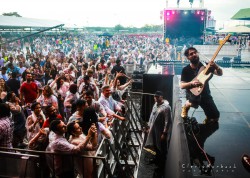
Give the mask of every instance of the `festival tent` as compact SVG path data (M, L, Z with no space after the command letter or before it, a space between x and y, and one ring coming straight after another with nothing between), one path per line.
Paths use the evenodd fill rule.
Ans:
M246 9L241 9L230 19L235 20L250 20L250 8L244 8Z
M250 28L245 26L233 26L235 27L230 27L219 30L216 32L223 33L250 33Z

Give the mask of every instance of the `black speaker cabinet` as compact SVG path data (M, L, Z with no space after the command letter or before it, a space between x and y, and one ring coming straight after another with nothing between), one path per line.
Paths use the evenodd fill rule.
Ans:
M152 110L152 108L155 102L154 101L154 97L155 96L146 94L147 93L155 94L154 93L159 90L163 92L164 98L164 99L168 100L169 103L172 108L173 96L173 79L174 75L153 74L144 74L143 77L143 91L144 95L143 93L142 103L142 108L141 110L142 114L142 118L144 121L148 121Z
M134 82L132 82L131 90L134 91L138 91L138 90L142 91L143 84L142 83L142 79L138 79L134 80Z

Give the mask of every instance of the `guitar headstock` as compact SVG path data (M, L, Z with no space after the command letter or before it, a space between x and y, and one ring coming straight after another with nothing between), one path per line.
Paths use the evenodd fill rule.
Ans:
M223 40L223 42L222 40L220 44L223 45L228 41L231 35L232 34L228 34Z

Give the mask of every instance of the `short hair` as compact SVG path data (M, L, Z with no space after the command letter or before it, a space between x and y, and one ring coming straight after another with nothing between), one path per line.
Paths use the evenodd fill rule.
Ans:
M7 68L3 66L1 69L2 70L7 70Z
M102 92L108 88L110 88L110 86L108 85L104 85L102 88Z
M16 72L12 72L11 75L12 78L16 78L17 77L17 73Z
M8 92L6 96L6 100L8 101L12 98L12 94L15 92L11 91L9 92Z
M50 96L53 94L52 88L48 85L45 85L43 88L43 90L46 90L49 97Z
M81 99L77 99L75 103L76 107L80 107L86 105L86 100Z
M74 126L76 123L77 122L73 121L68 124L67 125L67 132L69 135L73 135L71 134L73 133L75 128L74 127Z
M53 120L50 124L49 129L54 132L58 131L58 127L57 127L61 122L61 120L57 119Z
M116 64L118 64L122 61L119 59L118 59L116 60Z
M93 92L91 90L87 90L85 93L86 96L94 96Z
M187 58L189 54L189 50L192 50L197 51L197 49L193 47L191 47L187 48L184 52L184 54Z
M45 108L45 112L48 116L49 110L52 106L51 104L50 104L46 106Z
M1 110L0 115L0 119L7 116L8 117L10 117L11 113L10 110L10 106L8 104L4 103L0 103L0 112Z
M95 72L91 69L87 69L87 73L89 73L93 74Z
M87 75L85 75L84 78L84 80L90 80L89 76Z
M69 91L74 94L77 92L77 85L75 84L71 84L69 88Z
M33 102L31 106L31 110L34 111L36 106L38 105L42 105L38 102Z
M98 123L98 117L96 113L94 108L92 107L88 107L84 109L83 116L84 119L83 120L82 126L83 130L83 132L86 136L88 133L88 131L93 123L95 123L95 124L98 130L99 127L97 123Z

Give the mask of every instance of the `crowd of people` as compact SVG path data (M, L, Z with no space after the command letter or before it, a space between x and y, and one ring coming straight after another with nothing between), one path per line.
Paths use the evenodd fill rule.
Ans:
M126 121L124 101L126 100L126 90L133 81L126 73L126 64L138 65L144 68L148 66L151 61L163 58L167 59L170 55L171 46L163 45L157 36L126 36L100 37L92 35L75 36L68 35L66 36L42 36L30 38L28 42L19 43L20 41L13 42L8 44L1 49L0 60L0 128L1 132L0 139L0 147L15 148L22 148L41 151L49 151L57 153L83 153L87 155L93 156L102 138L111 138L110 128L114 119L120 120L121 122ZM59 165L55 170L57 176L62 177L72 177L74 173L73 169L66 170L62 170ZM85 171L78 169L78 174L87 177L93 177L91 166ZM49 160L47 165L53 165Z

